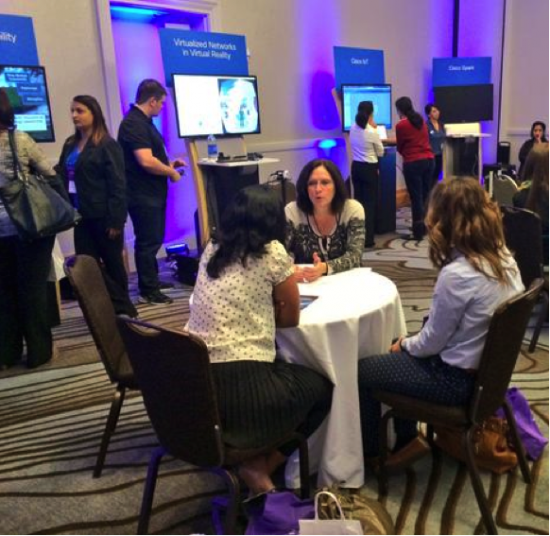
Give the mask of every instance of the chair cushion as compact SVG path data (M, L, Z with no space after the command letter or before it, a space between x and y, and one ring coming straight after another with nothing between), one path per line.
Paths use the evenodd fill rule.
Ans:
M426 423L447 426L465 426L469 424L466 406L447 406L438 404L399 394L379 390L372 393L376 399L392 408L397 416L401 418L416 420Z

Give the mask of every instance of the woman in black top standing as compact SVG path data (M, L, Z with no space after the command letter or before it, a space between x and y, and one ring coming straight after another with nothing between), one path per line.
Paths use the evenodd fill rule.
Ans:
M74 229L75 250L77 254L89 255L102 262L104 267L103 275L116 312L133 317L137 316L137 312L128 295L128 279L122 256L125 223L127 215L125 178L123 153L118 143L109 134L100 105L94 97L86 95L80 95L73 98L71 106L71 114L76 132L66 140L56 170L62 175L74 205L82 215L82 223Z
M429 140L432 151L434 154L434 167L432 189L439 180L442 170L442 150L445 137L445 132L443 123L440 120L440 110L433 104L430 103L425 106L425 111L427 118L427 125L429 136Z
M546 124L541 121L535 121L532 125L530 135L530 139L523 143L522 147L520 148L519 155L520 167L518 173L520 180L523 180L523 172L527 157L533 147L538 145L540 143L548 143L548 139L546 137Z

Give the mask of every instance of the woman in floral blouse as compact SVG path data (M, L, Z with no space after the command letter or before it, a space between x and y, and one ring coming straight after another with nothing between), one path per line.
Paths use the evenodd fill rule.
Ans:
M297 182L297 201L287 205L285 209L287 224L286 246L296 265L309 264L313 266L303 267L295 266L295 276L299 281L311 282L324 275L328 275L360 267L365 240L365 216L363 207L357 201L349 199L341 173L332 160L316 159L309 162L302 170Z

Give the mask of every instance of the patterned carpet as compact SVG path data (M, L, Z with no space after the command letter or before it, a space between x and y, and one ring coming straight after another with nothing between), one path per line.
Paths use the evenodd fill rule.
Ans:
M73 301L63 305L63 325L54 332L58 354L53 362L33 373L19 366L0 376L0 506L1 532L8 534L131 534L136 532L137 517L149 455L156 442L139 396L130 397L125 403L116 433L111 443L103 476L94 480L91 475L113 390L102 367L78 307ZM426 458L402 475L390 478L390 494L384 502L396 524L398 534L481 534L484 530L465 468L448 457L437 459ZM222 490L222 481L175 460L167 460L161 467L150 531L159 534L213 533L209 515L210 499ZM416 243L390 235L378 238L378 248L364 254L364 263L395 281L401 295L409 332L416 332L430 304L436 274L426 259L426 242ZM518 471L503 475L483 474L501 534L548 534L548 452L547 448L543 457L532 465L534 483L526 487ZM536 352L528 355L525 347L520 355L513 381L527 396L543 433L548 437L548 334L547 329ZM171 306L140 307L140 317L175 328L182 326L188 314L189 288L179 285L172 293L175 300ZM362 492L371 497L377 497L375 482L370 478ZM407 212L402 212L397 234L407 232Z

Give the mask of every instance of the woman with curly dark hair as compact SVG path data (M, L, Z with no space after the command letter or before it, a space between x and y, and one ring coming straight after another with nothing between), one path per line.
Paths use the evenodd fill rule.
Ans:
M291 260L283 245L285 227L284 212L279 198L270 187L252 186L239 191L230 205L225 209L216 238L208 244L201 258L187 330L204 340L209 348L225 442L239 448L252 448L268 445L296 430L307 438L320 425L330 409L332 390L331 382L310 368L275 360L275 327L293 327L299 323L299 297ZM238 473L254 495L274 488L270 475L297 446L291 443L275 451L242 464Z
M380 404L371 394L373 390L380 389L417 398L421 400L452 406L463 404L470 398L492 314L500 304L525 290L515 262L505 246L500 211L474 178L457 178L437 184L432 192L426 218L430 259L439 272L429 316L419 334L400 339L391 346L389 354L364 358L359 361L359 384L364 453L365 459L378 456L378 428L381 412ZM397 438L393 455L388 458L388 466L394 469L406 466L428 451L429 447L417 433L417 422L396 419L394 424Z

